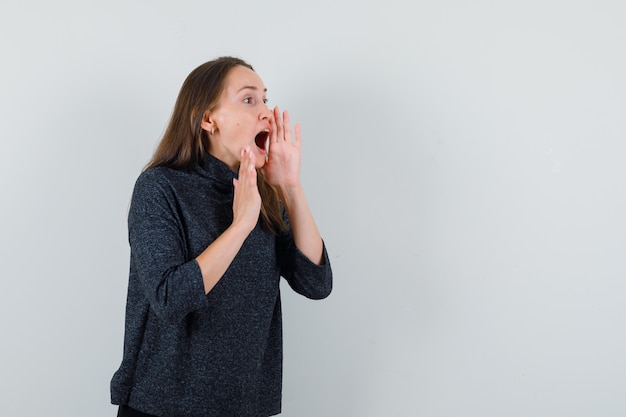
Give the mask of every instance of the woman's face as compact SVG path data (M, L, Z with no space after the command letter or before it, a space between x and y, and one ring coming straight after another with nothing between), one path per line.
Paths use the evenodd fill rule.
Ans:
M265 164L266 156L266 142L269 138L270 128L270 120L273 116L272 111L266 106L266 89L261 79L255 72L244 66L237 66L232 68L226 76L224 89L214 110L206 115L201 127L210 133L213 128L213 134L209 135L210 141L209 152L236 171L240 161L241 150L249 146L255 155L255 164L258 169Z

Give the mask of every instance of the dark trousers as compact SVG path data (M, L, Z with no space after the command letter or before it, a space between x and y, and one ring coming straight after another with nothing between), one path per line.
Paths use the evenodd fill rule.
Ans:
M125 405L120 405L119 408L118 412L117 417L158 417L153 415L143 413Z

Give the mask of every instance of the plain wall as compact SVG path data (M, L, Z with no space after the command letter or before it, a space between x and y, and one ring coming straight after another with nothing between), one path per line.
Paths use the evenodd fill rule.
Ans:
M90 2L86 1L2 0L0 7L0 130L1 134L0 193L0 416L115 416L109 401L109 380L121 361L128 260L126 216L133 183L160 138L183 80L195 66L223 54L246 58L264 79L271 103L287 109L302 125L304 141L302 180L334 265L335 289L329 299L313 303L283 288L285 332L284 416L444 416L626 416L626 217L626 4L623 0L429 1L124 1Z

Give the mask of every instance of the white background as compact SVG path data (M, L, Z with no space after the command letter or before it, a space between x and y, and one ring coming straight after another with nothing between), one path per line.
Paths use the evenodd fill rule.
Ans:
M250 61L267 85L271 102L289 110L302 123L304 139L303 181L330 253L335 275L335 291L326 301L312 302L284 289L285 349L284 416L447 416L626 416L626 195L626 4L623 0L417 1L154 1L2 0L0 7L0 211L0 416L115 416L116 408L109 404L109 380L121 361L128 260L126 217L132 186L163 132L182 81L195 66L221 55L235 55Z

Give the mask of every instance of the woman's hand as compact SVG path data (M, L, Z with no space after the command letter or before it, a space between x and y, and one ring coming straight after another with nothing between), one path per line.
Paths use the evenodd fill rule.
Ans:
M257 173L255 167L255 156L248 146L247 148L241 150L241 161L239 171L238 179L234 179L233 223L233 225L241 225L248 233L252 231L256 225L258 221L261 205L261 199L257 185Z
M320 264L323 259L323 243L305 197L300 181L301 143L301 135L299 123L295 125L295 141L292 140L289 115L286 110L282 115L276 106L273 111L273 116L270 121L271 131L268 160L262 169L267 181L277 188L289 219L295 243L299 250L313 262Z
M295 133L295 141L292 140L292 136L289 115L287 111L281 114L277 106L273 110L273 116L270 121L271 127L271 131L268 157L267 161L262 169L267 180L270 184L279 188L289 188L298 187L300 183L301 143L301 135L300 126L297 122L294 129Z
M241 248L245 240L257 224L260 212L261 200L257 186L257 173L255 167L255 156L249 147L241 151L241 161L238 179L234 179L233 223L196 258L202 274L205 292L208 294L222 277Z

